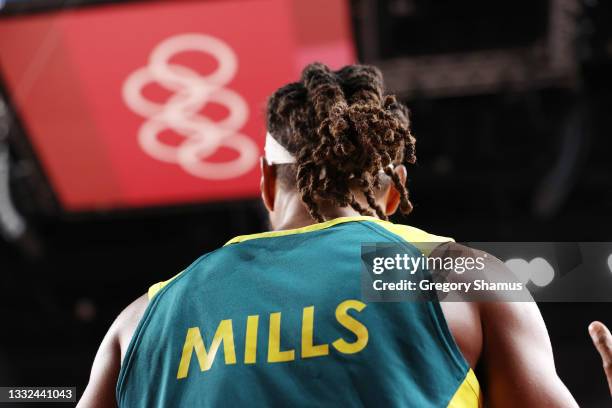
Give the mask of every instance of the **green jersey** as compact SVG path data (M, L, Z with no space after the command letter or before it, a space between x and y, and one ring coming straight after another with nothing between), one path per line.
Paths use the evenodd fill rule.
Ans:
M293 230L275 231L234 238L223 247L203 256L171 280L154 285L149 291L150 302L135 332L122 364L117 389L118 406L135 407L297 406L478 407L481 398L477 379L455 343L438 302L365 302L361 292L361 243L402 242L416 254L423 251L410 243L443 242L451 239L431 235L415 228L391 223L371 217L345 217Z

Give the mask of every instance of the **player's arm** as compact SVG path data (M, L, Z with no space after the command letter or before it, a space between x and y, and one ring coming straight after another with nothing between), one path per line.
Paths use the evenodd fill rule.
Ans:
M479 307L481 316L483 335L482 366L484 374L486 405L494 407L577 407L575 400L557 374L554 362L552 349L546 327L535 302L483 302ZM506 269L507 274L511 273L502 262L492 258L490 268Z
M103 340L95 357L90 376L89 382L77 406L83 408L96 407L116 407L115 389L123 357L131 339L148 303L147 295L143 295L123 310L111 326Z

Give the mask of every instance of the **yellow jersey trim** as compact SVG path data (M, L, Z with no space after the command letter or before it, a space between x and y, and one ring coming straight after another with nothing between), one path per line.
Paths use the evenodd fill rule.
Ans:
M394 234L399 236L419 249L424 255L428 255L438 246L443 243L450 242L454 242L453 238L435 235L426 232L417 228L406 225L396 224L390 222L377 219L382 227Z
M341 223L360 221L369 221L379 224L389 231L401 237L411 243L430 243L437 244L454 240L451 238L433 235L419 229L405 225L391 223L372 216L351 216L349 217L341 217L320 223L317 223L300 228L265 232L253 234L238 236L227 242L225 246L254 239L277 237L310 232L325 229ZM421 250L427 250L427 248L418 248Z
M464 380L447 406L451 408L482 407L482 402L480 386L477 377L470 367Z
M181 275L183 272L182 270L181 272L169 279L165 281L159 282L149 287L147 294L149 300L150 300L162 289L176 278Z
M312 224L304 227L293 229L270 231L246 235L237 236L226 243L224 246L254 239L265 238L270 238L296 234L305 233L325 229L338 224L347 222L358 221L383 221L379 219L371 216L352 216L350 217L341 217L320 223Z

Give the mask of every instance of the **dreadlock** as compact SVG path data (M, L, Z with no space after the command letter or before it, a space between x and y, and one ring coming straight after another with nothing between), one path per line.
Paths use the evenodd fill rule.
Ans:
M318 200L327 200L340 207L350 206L362 215L371 215L375 212L381 219L387 219L383 209L375 202L375 190L381 186L381 177L388 176L400 194L400 210L407 215L412 209L407 190L391 166L404 162L415 163L415 139L410 132L408 110L391 95L384 95L382 73L373 66L351 65L334 72L322 63L313 63L306 67L299 82L291 83L277 90L269 100L267 110L267 129L279 143L295 156L296 164L279 166L279 177L289 183L295 185L312 218L320 222L325 220L319 211ZM351 188L356 186L364 195L369 207L365 208L359 204Z

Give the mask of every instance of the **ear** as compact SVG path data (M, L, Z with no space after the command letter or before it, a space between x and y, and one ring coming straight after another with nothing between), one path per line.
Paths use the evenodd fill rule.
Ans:
M274 210L274 206L276 189L276 167L273 165L269 165L265 157L261 157L260 163L261 173L260 187L261 191L261 196L265 206L270 212Z
M390 215L394 214L399 206L401 199L400 192L396 189L395 184L391 181L386 197L385 212L386 215ZM402 184L405 184L407 176L407 171L404 165L399 165L394 168L394 171L398 176Z

